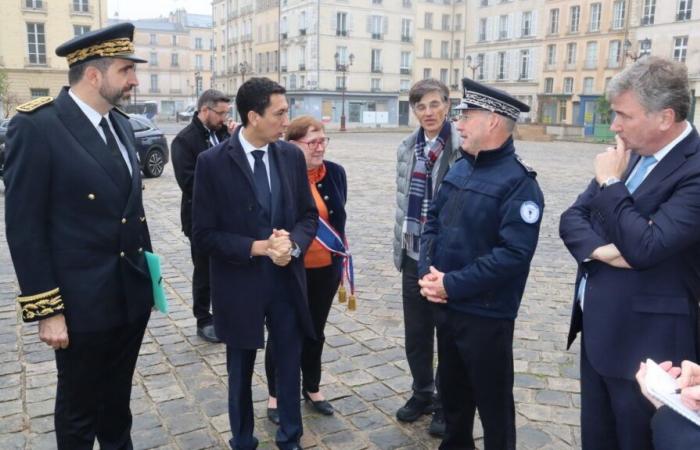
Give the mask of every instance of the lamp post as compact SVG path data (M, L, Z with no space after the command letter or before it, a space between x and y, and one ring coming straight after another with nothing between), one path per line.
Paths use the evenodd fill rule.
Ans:
M635 52L630 51L632 47L632 44L630 40L626 39L624 43L624 55L629 58L634 62L635 62L642 57L648 54L646 50L650 48L651 40L648 38L644 38L646 39L641 40L639 49Z
M243 62L239 63L239 72L241 73L242 81L242 85L245 81L245 75L249 70L249 66L246 60Z
M341 100L341 104L340 131L346 131L345 103L346 83L347 72L349 68L353 63L354 59L354 55L351 53L348 58L348 61L341 61L340 54L336 52L334 56L336 67L336 71L342 72Z
M472 64L472 57L467 55L466 60L467 66L472 72L472 79L475 79L475 71L481 67L483 63L480 61L475 64Z
M195 79L195 102L199 99L201 86L202 82L202 78L200 73L201 72L197 71L194 73Z

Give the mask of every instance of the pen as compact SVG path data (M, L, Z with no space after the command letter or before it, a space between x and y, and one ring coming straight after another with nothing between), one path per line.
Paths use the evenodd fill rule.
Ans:
M672 393L673 394L679 394L683 391L682 390L681 388L679 388L675 389Z

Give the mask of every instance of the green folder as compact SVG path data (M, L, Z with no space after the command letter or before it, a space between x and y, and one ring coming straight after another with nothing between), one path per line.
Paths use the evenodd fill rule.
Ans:
M155 308L166 315L168 312L168 304L163 285L163 279L161 275L161 269L160 256L146 251L145 254L152 282L152 288Z

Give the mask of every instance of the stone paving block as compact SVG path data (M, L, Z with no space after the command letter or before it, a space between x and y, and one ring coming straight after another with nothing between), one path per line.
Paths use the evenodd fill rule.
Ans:
M567 407L571 405L571 395L568 393L557 391L545 390L541 390L536 393L535 400L539 403L547 405L553 405Z
M528 425L516 429L517 444L517 448L530 450L542 449L553 443L552 438L547 433Z
M357 432L345 431L341 431L341 432L330 435L323 438L322 441L327 447L336 450L362 450L367 448L368 444Z
M341 415L345 416L367 410L370 406L355 395L349 396L332 401L333 406Z
M369 439L371 442L381 449L388 450L396 449L409 444L413 441L409 435L408 435L397 426L390 425L390 426L368 433Z
M308 430L317 435L324 436L348 429L348 423L335 415L330 416L318 416L312 417L305 421L305 426Z
M354 370L356 371L347 372L340 375L338 377L341 381L348 386L354 387L373 382L375 379L368 373L364 371L360 370Z
M373 430L384 427L392 423L392 421L384 414L380 411L375 409L371 409L366 411L357 413L349 416L347 415L351 413L342 412L343 415L347 416L350 421L357 429L367 432Z
M405 371L399 370L396 366L389 364L383 364L381 365L372 367L370 366L364 369L379 380L384 380L394 378L401 375L405 375Z
M389 397L395 394L393 390L390 389L380 382L376 382L357 387L354 389L357 394L366 401L371 402L383 398Z
M146 430L142 430L134 433L132 433L132 439L134 450L145 450L167 445L170 443L171 439L166 430L162 427L157 427Z
M412 377L408 375L404 375L389 379L383 380L383 383L388 386L393 390L398 393L404 393L410 391L412 388Z
M208 430L197 430L177 436L176 441L183 449L194 450L206 449L214 446L218 447L220 443L219 439L214 437Z

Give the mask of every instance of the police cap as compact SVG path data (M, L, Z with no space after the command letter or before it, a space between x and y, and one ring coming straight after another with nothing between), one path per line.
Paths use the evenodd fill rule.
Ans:
M531 107L520 101L501 90L493 88L477 82L468 78L463 78L462 82L463 88L463 97L459 105L454 108L455 110L478 109L487 110L504 116L514 120L517 120L521 112L529 112Z
M145 63L146 61L134 56L134 47L133 43L134 25L128 22L124 22L85 33L75 37L56 48L56 56L65 57L70 67L76 64L99 58L109 57L125 59L140 63Z

